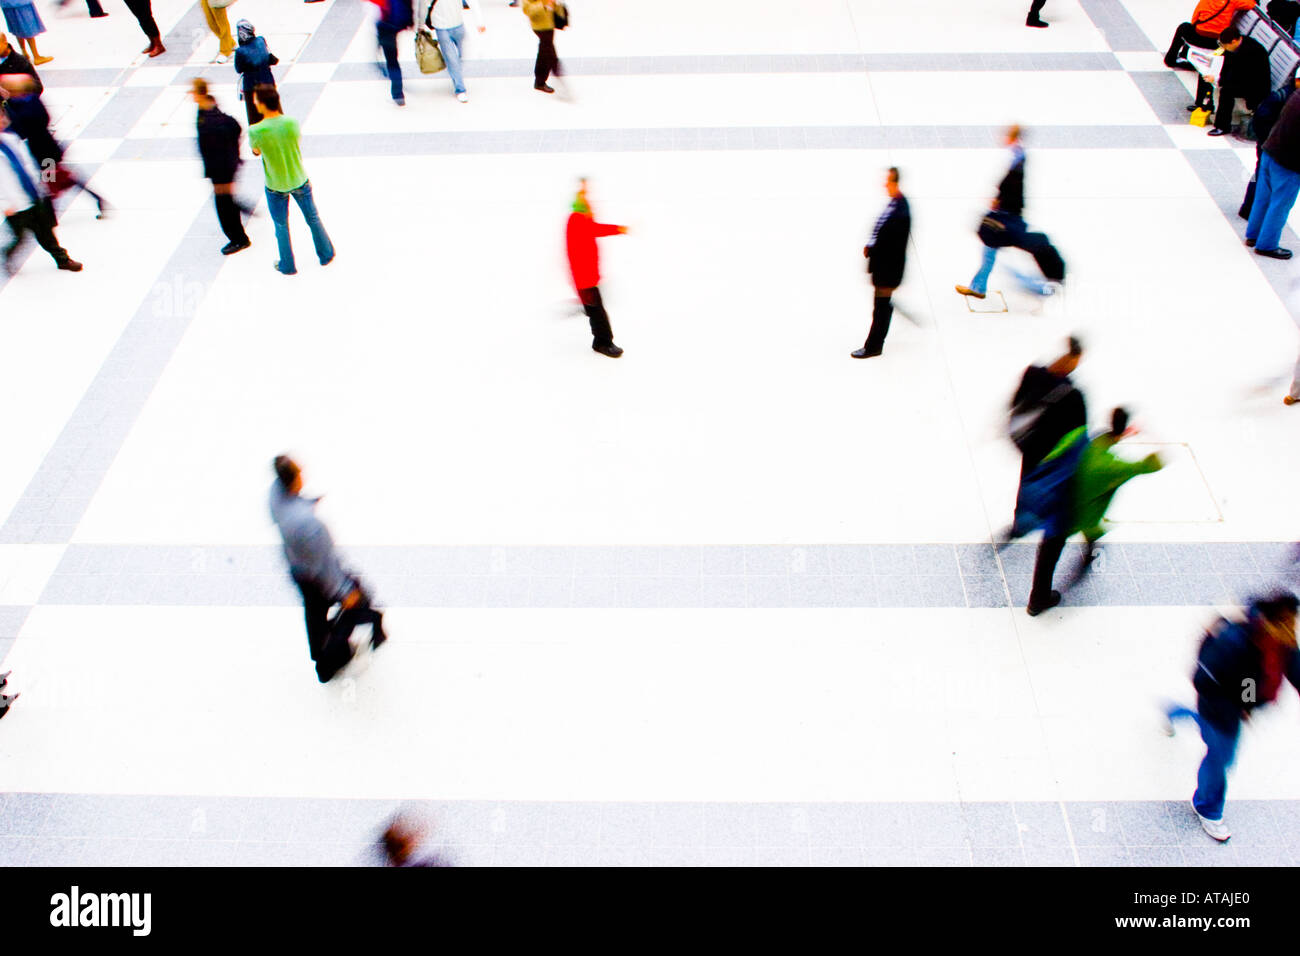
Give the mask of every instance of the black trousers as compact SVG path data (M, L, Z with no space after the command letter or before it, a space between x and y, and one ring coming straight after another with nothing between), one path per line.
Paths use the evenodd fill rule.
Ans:
M160 38L160 32L151 10L151 0L124 0L129 11L134 15L147 38L155 40Z
M247 243L249 240L242 223L240 208L233 194L214 193L214 202L219 223L224 234L230 242Z
M1045 536L1040 543L1037 554L1029 601L1030 605L1041 605L1047 602L1052 592L1052 583L1054 572L1066 542L1066 535L1056 535L1054 536Z
M1218 106L1215 113L1214 124L1216 128L1230 132L1232 128L1232 119L1236 100L1242 96L1231 88L1220 87ZM1246 104L1248 109L1252 108L1248 101Z
M92 17L96 17L105 15L99 0L87 0L87 4L88 12Z
M885 290L877 289L873 304L872 321L864 347L869 352L883 350L883 345L889 330L893 313L892 299L893 289Z
M1031 7L1029 13L1029 18L1037 17L1045 6L1046 0L1032 0Z
M4 250L5 261L11 259L21 245L27 233L31 232L40 246L52 256L57 263L61 264L70 261L70 256L59 244L54 232L56 220L52 204L47 198L24 210L19 211L6 219L13 233L13 241Z
M592 287L584 290L579 290L579 295L589 320L593 338L593 348L613 345L612 331L607 313L604 308L602 299L598 287Z
M534 72L536 86L544 85L551 74L561 76L562 72L554 44L554 30L534 31L538 38L539 43Z
M1215 49L1218 45L1218 37L1209 37L1198 32L1190 22L1186 22L1178 26L1164 59L1165 66L1172 68L1176 62L1184 56L1188 46L1195 46L1202 49Z
M294 574L293 579L300 591L303 600L305 621L311 659L316 661L329 633L328 614L334 602L330 597L326 596L316 583Z

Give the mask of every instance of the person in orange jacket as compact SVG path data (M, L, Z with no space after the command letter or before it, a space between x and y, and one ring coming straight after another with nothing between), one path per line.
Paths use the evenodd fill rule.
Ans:
M1231 25L1238 12L1256 7L1256 0L1199 0L1190 21L1179 24L1164 60L1164 66L1173 69L1192 69L1192 65L1184 58L1189 45L1212 50L1218 47L1220 34Z
M604 236L627 233L627 226L603 224L595 221L587 199L587 181L582 179L566 227L566 242L568 259L574 286L589 319L593 337L592 349L613 359L623 355L623 350L614 344L608 316L604 308L599 289L599 257L596 239Z

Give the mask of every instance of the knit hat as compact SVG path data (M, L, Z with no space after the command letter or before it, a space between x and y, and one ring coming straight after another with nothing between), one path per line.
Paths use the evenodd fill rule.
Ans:
M237 22L236 27L238 42L242 44L251 41L256 35L254 26L246 19L242 19Z
M572 211L585 215L590 215L591 211L589 206L583 198L579 195L575 199L572 206Z

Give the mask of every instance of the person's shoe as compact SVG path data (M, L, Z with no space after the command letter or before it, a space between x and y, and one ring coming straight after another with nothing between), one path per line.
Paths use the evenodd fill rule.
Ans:
M457 100L462 103L468 103L468 97L466 92L461 92L456 94Z
M320 261L320 265L323 267L328 265L333 262L336 257L336 253L332 253L327 259Z
M373 628L372 637L370 643L370 647L372 651L383 645L388 640L387 636L383 631L381 626L377 626Z
M0 689L3 689L7 684L7 679L12 674L12 670L0 674Z
M1246 247L1251 248L1255 247L1256 240L1254 239L1246 238L1245 243Z
M617 346L612 344L602 346L592 345L594 351L612 358L617 358L622 355L624 350Z
M273 268L278 272L283 275L297 275L297 270L295 269L290 271L286 271L282 270L279 262L273 263Z
M556 91L547 84L543 83L541 84L535 84L534 89L548 94L552 94Z
M1047 28L1050 24L1037 16L1030 16L1026 22L1026 27L1041 28Z
M1053 590L1047 600L1041 604L1036 604L1031 600L1027 607L1027 612L1029 616L1034 617L1060 604L1062 597L1061 592Z
M402 107L406 106L406 102L404 97L396 97L392 100L397 106Z
M107 219L111 208L104 200L100 199L97 202L97 210L96 219L100 220Z
M1170 718L1167 713L1162 713L1159 728L1160 732L1166 737L1173 738L1176 732L1174 723Z
M1289 260L1293 254L1291 250L1279 247L1269 250L1262 250L1256 247L1255 252L1256 255L1282 260Z
M5 716L13 703L21 695L15 694L10 696L0 695L0 719Z
M869 350L864 347L850 353L852 358L859 359L865 359L879 356L883 354L883 350Z
M83 264L69 258L58 262L56 267L60 270L74 272L79 272L83 270Z
M155 41L144 51L149 57L153 58L167 52L160 39Z
M514 7L519 7L519 0L510 0L507 6Z
M97 14L91 14L90 17L93 18L100 18L107 17L109 14L105 11L106 12L101 12Z
M1216 841L1222 843L1230 839L1231 835L1230 831L1222 819L1216 820L1212 820L1201 815L1195 808L1194 803L1192 807L1200 823L1203 830Z
M975 298L981 300L986 298L986 293L978 292L964 285L956 285L955 290L961 295Z
M1186 111L1190 113L1195 111L1200 108L1199 103L1192 103L1186 107Z
M238 242L232 241L222 247L221 254L228 256L248 248L251 246L251 241Z
M1285 405L1289 406L1294 405L1300 402L1300 398L1297 398L1290 395L1286 395L1283 400Z
M1214 137L1225 136L1229 131L1214 127L1209 130L1207 135Z
M226 54L219 54L211 61L213 64L224 65L230 61L230 56Z

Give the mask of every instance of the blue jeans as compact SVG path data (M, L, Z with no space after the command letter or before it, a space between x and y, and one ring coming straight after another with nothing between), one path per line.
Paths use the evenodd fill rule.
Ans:
M290 195L295 200L311 231L316 253L321 264L326 265L334 258L335 252L330 239L324 228L314 202L309 181L288 193L265 189L270 214L274 224L279 251L278 270L289 276L297 272L291 243L288 214Z
M436 28L436 37L456 93L465 93L466 89L463 79L462 65L463 42L465 34L465 29L463 25L448 29Z
M1175 707L1167 712L1171 721L1178 717L1190 717L1197 722L1207 751L1198 771L1198 785L1193 797L1193 806L1200 815L1210 820L1222 820L1224 812L1227 786L1227 772L1233 763L1240 730L1240 720L1228 724L1210 720L1201 714L1184 707Z
M1259 170L1253 206L1244 237L1255 241L1256 250L1270 251L1278 248L1282 232L1288 216L1300 190L1300 173L1293 172L1280 165L1266 152L1261 152Z
M399 32L382 26L377 26L377 33L378 43L385 56L386 70L390 83L390 92L394 101L404 100L402 71L399 62L397 48L397 36Z
M983 294L987 292L987 284L995 264L998 252L996 248L985 246L981 266L971 282L970 287L973 291Z

